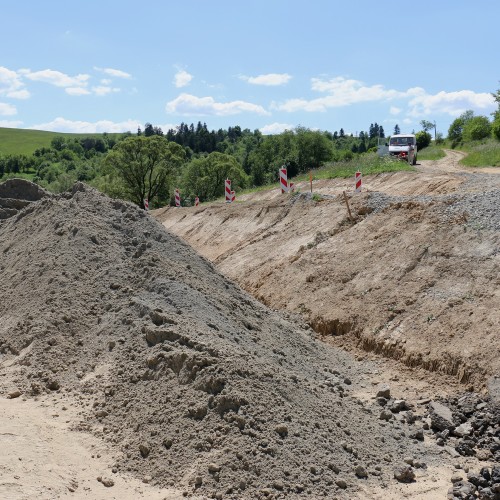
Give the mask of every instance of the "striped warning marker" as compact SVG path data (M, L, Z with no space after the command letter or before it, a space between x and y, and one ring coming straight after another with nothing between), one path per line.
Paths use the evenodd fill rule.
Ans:
M235 191L231 191L231 202L234 202L235 200Z
M357 171L355 174L355 192L356 192L360 193L362 189L362 175L360 171Z
M199 198L197 195L195 198L195 206L198 206L199 204Z
M176 188L174 193L175 197L175 205L176 207L180 207L181 206L181 202L180 193L178 188Z
M147 212L149 209L149 202L147 198L145 198L144 201L144 208Z
M225 181L225 199L226 203L231 203L232 199L232 194L233 192L231 190L231 180L227 179Z
M280 183L281 189L281 193L288 193L289 189L287 177L287 168L283 167L279 169Z

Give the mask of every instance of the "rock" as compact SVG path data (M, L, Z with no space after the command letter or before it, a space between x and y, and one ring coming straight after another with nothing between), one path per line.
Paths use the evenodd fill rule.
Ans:
M391 411L387 409L384 409L380 414L379 419L381 420L390 421L393 417L393 415Z
M345 480L341 479L337 479L335 482L335 483L338 487L342 489L346 489L347 487L347 482Z
M456 427L453 432L454 435L459 437L463 437L471 434L473 430L472 425L468 422L466 422Z
M415 474L413 468L409 465L406 464L395 467L394 472L394 478L399 481L402 482L407 483L412 482L415 478Z
M451 429L454 427L453 416L451 410L446 406L438 402L434 401L429 404L431 427L440 431L443 431L447 429Z
M20 397L22 394L23 393L19 390L14 390L10 392L9 392L7 397L10 399L14 399Z
M386 399L390 399L390 386L386 384L380 384L377 389L377 392L376 397L381 397Z
M456 474L452 476L451 481L452 483L456 483L462 481L463 481L463 477L461 475L457 474Z
M364 478L368 477L368 474L364 466L360 465L357 465L354 470L355 474L358 478Z
M487 461L491 459L492 458L492 454L490 450L485 448L481 448L477 450L475 454L477 459L481 461Z
M111 487L115 484L113 479L105 477L102 477L100 482L106 487Z
M143 443L139 445L139 450L143 458L147 458L150 452L150 448L149 447L146 443Z
M210 463L209 465L208 463L208 469L210 473L215 473L220 472L221 468L220 465L214 463Z
M423 429L419 428L420 429L417 429L408 435L412 439L420 440L418 441L423 441L424 439L424 434Z
M460 455L465 456L474 456L476 452L475 451L470 445L463 441L461 441L455 448L455 449Z
M287 436L288 434L288 428L286 425L282 424L279 425L275 427L275 432L281 436L283 438Z
M388 408L394 413L399 413L399 412L407 410L408 408L407 404L405 400L393 400L392 402L388 404Z

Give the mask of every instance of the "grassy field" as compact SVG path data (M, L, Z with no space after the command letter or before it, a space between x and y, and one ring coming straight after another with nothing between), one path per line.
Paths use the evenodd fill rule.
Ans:
M54 132L35 130L7 128L0 128L0 155L20 154L31 155L37 149L44 147L49 147L53 138L59 136L74 138L93 137L102 137L102 134L78 134ZM111 136L119 136L122 134L108 134Z
M460 163L466 166L473 167L500 167L500 141L493 139L489 139L478 143L470 143L460 147L458 149L462 150L468 153L466 157L461 160Z
M445 157L446 155L443 149L445 146L444 144L438 145L431 144L431 145L423 149L419 150L417 156L419 160L438 160Z

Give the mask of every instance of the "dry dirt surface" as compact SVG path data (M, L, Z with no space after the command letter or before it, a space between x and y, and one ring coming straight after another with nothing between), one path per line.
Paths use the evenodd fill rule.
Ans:
M169 229L214 263L218 269L268 306L300 314L326 342L357 352L373 352L399 361L406 366L424 369L424 377L433 380L433 373L447 374L461 383L464 388L497 393L500 373L500 212L500 176L490 173L500 169L465 170L458 162L464 153L448 150L446 158L438 161L420 161L415 171L366 176L362 194L354 194L352 179L313 181L313 196L309 191L309 184L299 184L300 194L282 196L278 189L243 196L231 205L216 203L194 208L158 210L155 215ZM353 220L348 217L343 191L347 193Z
M181 498L206 499L303 498L465 498L466 492L497 488L497 469L492 468L500 450L500 413L487 395L455 396L466 387L486 390L488 376L495 390L498 347L498 232L482 220L490 207L477 201L496 197L498 186L488 174L463 174L453 158L440 173L439 162L419 166L416 173L382 175L365 179L366 194L349 196L354 220L348 220L341 193L350 188L347 181L323 181L314 186L315 195L280 196L277 191L250 196L234 204L162 210L154 218L129 203L112 200L79 183L67 194L54 197L18 180L0 188L0 193L17 191L15 207L0 223L0 440L0 497L9 499L54 498ZM386 364L376 353L399 359ZM488 180L489 192L483 197L483 180ZM483 466L482 475L469 475Z

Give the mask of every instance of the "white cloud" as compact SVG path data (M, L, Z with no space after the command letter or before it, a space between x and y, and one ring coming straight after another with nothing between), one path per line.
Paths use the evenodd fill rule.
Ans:
M275 123L277 122L270 124L264 126L260 128L260 132L265 135L268 135L279 134L285 131L286 130L292 130L296 127L292 126L294 125L282 123Z
M9 128L19 128L23 123L22 121L18 120L0 120L0 127ZM0 151L1 149L1 144L0 146Z
M399 108L395 106L391 106L389 111L391 115L398 115L402 111L401 108Z
M53 131L59 132L82 133L101 133L105 132L112 133L128 132L126 131L136 132L138 127L142 126L139 121L130 119L122 122L113 122L109 120L101 120L96 122L76 121L69 120L59 117L52 121L31 126L30 129Z
M10 104L0 102L0 115L5 116L9 116L16 115L17 111L16 107Z
M93 93L99 96L103 96L111 93L115 93L120 91L120 88L114 88L107 86L95 86L97 87L92 87L92 89Z
M421 117L439 113L443 113L452 116L458 116L468 109L486 111L493 111L495 107L495 103L491 94L487 93L476 93L469 90L465 90L449 92L441 91L434 95L426 93L423 89L416 89L412 97L409 102L410 109L408 114L413 117Z
M22 70L25 77L33 81L37 81L47 83L59 87L67 88L70 87L85 87L91 75L83 74L79 74L75 76L70 76L58 71L55 71L50 69L42 70L41 71L33 72L29 70Z
M104 68L94 67L95 70L102 72L109 75L113 77L128 79L132 76L128 73L121 70L110 68Z
M29 91L24 88L24 84L21 79L18 73L2 66L0 66L0 95L5 95L6 97L18 99L26 99L30 97Z
M174 79L174 84L177 88L181 88L186 86L190 83L193 78L193 76L186 71L184 70L180 70L175 74Z
M328 95L310 100L302 99L290 99L282 103L273 103L271 107L277 110L291 112L298 111L319 112L323 112L330 108L346 106L357 103L383 100L387 100L404 97L406 93L391 89L386 89L381 85L366 86L361 81L338 77L328 80L316 78L311 79L311 87L313 91L326 92Z
M254 77L241 76L240 78L246 81L251 84L257 85L272 86L278 86L287 84L290 80L292 78L291 75L285 73L283 74L272 73L268 74L265 74Z
M69 87L64 90L67 94L75 96L88 95L91 93L88 89L80 87Z
M112 82L112 80L110 79L101 79L100 82L102 85L110 85Z
M224 103L216 102L213 97L199 97L184 93L166 104L166 109L167 113L175 113L188 116L204 116L209 115L222 116L226 116L238 114L244 112L256 113L262 115L270 115L262 106L240 100Z

